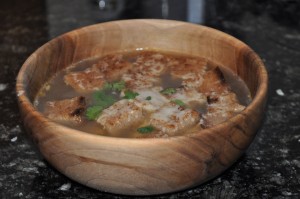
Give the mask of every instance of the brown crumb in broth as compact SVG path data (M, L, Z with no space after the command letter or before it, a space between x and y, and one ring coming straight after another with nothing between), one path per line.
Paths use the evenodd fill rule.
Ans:
M85 97L81 96L77 97L75 97L70 99L66 99L57 101L49 101L46 103L45 114L47 117L51 119L56 121L67 122L72 122L81 123L82 121L82 116L86 108L86 104Z

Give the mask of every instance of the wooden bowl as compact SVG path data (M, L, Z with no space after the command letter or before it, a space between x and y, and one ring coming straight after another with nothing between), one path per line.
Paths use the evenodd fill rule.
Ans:
M36 142L46 160L62 173L70 178L87 186L104 191L121 194L138 195L148 195L165 193L177 191L196 186L216 176L233 164L247 148L253 139L264 115L264 108L267 92L267 72L260 58L245 44L231 36L211 28L177 21L159 20L126 20L99 24L83 28L67 33L52 40L38 49L26 60L17 77L17 92L21 114L24 121L24 126ZM228 67L245 81L250 90L253 100L241 113L218 125L191 135L162 138L137 139L108 137L90 134L69 128L53 122L46 118L33 107L33 100L42 85L53 75L66 67L83 59L126 49L132 50L141 49L158 49L205 57L218 64Z

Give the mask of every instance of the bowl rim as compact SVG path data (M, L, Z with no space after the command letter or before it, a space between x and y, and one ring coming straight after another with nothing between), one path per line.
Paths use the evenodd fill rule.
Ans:
M238 120L238 118L243 117L245 112L255 109L256 106L264 101L266 97L268 88L268 74L266 68L261 59L249 46L242 41L224 32L210 27L198 24L194 24L189 22L161 19L128 19L124 20L118 20L94 24L75 29L62 34L48 41L38 48L28 57L19 70L16 80L16 94L19 102L19 106L28 106L31 112L30 115L34 115L38 120L38 121L43 123L43 128L53 126L59 127L61 133L65 134L64 131L72 131L72 134L68 134L68 136L78 136L95 139L95 142L103 140L111 141L113 143L118 143L129 142L133 144L136 143L147 143L168 142L171 140L175 140L198 136L202 134L219 131L228 124ZM93 134L78 130L58 123L46 117L34 107L34 105L26 94L24 83L24 74L26 70L30 65L31 60L35 58L37 53L49 45L50 45L66 35L72 34L76 31L81 31L109 24L117 23L136 22L134 21L157 23L167 23L171 22L180 25L186 25L204 29L211 32L217 33L223 37L225 36L234 42L240 43L245 48L249 50L248 56L251 57L259 68L260 79L257 90L253 98L243 111L221 123L205 129L202 129L196 133L181 135L176 135L167 137L149 138L136 138L116 137Z

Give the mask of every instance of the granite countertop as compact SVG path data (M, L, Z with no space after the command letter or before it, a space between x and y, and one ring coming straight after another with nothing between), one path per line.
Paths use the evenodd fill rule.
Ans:
M15 79L22 64L30 54L40 46L56 36L72 29L86 25L112 20L130 18L164 18L189 21L206 25L228 33L245 42L259 54L265 63L269 74L269 96L265 120L255 139L247 151L232 167L216 178L202 185L177 193L155 196L157 198L296 198L300 198L300 26L300 2L296 0L267 0L223 1L219 0L209 1L202 0L198 1L158 0L153 1L121 0L106 0L106 7L99 11L96 0L75 0L71 1L63 0L30 0L24 1L10 0L0 2L0 108L1 112L0 123L0 198L126 198L130 197L106 193L94 190L79 184L62 175L44 160L22 126L18 109L15 90Z

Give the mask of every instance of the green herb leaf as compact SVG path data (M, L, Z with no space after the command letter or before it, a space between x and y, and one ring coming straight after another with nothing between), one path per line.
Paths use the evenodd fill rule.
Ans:
M125 82L123 81L119 81L117 82L107 83L107 82L105 83L104 88L104 89L108 90L119 91L119 92L123 90L125 87Z
M178 99L173 99L175 100L170 100L173 102L178 105L183 107L187 107L187 105L182 101Z
M105 82L103 89L104 90L112 90L112 83Z
M86 117L90 120L95 120L97 118L104 108L101 106L92 106L88 108L86 112Z
M133 99L137 96L139 95L139 94L130 90L127 90L123 93L125 94L124 99Z
M151 96L147 96L145 99L147 100L151 100L153 98Z
M150 133L156 129L152 126L150 125L142 127L141 127L137 129L138 132L142 134Z
M113 104L117 101L114 96L108 94L103 90L99 91L97 91L93 94L93 98L95 102L95 105L88 108L86 112L86 117L90 120L95 120L104 109L112 105Z
M170 95L176 93L176 89L174 88L167 88L159 92L163 93L161 94Z
M107 107L111 105L116 102L116 98L115 100L114 96L110 95L106 93L102 90L100 91L96 91L93 95L94 100L96 101L96 105L98 105L106 108Z
M90 120L95 120L104 109L107 108L113 104L117 101L116 97L109 92L112 91L122 91L125 87L125 82L123 81L119 81L117 82L109 83L105 83L103 90L97 91L94 93L93 94L94 103L95 105L88 108L86 112L86 117Z

